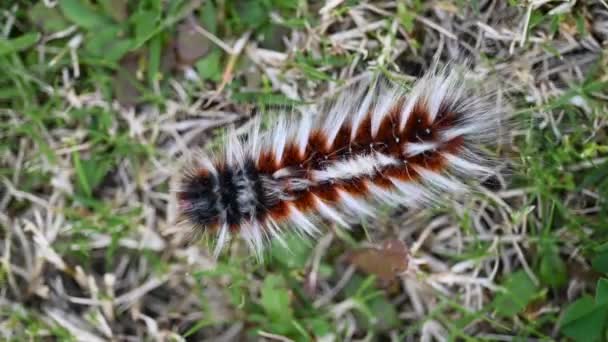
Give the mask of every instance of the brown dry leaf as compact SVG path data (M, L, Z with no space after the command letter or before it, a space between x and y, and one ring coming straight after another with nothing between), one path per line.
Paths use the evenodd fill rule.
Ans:
M178 66L177 55L176 51L177 47L176 48L177 43L172 38L165 46L163 49L161 59L161 70L162 74L167 74L172 72L176 70Z
M389 285L401 273L405 272L408 268L409 256L409 250L405 243L396 239L390 239L383 242L379 247L367 248L361 249L353 252L347 256L347 261L363 272L376 275L380 280L383 285Z
M543 314L543 310L542 310L547 304L545 299L544 298L541 298L534 300L527 305L523 313L523 314L527 319L532 321L533 320L538 319L539 316Z
M187 21L179 25L177 32L176 45L177 56L178 56L180 63L190 65L196 62L200 58L206 55L211 49L211 45L209 40L204 35L197 31L193 24Z
M136 85L137 80L136 76L139 64L140 53L135 52L128 54L122 58L119 64L121 69L115 74L113 82L116 99L123 106L128 107L136 105L141 94Z

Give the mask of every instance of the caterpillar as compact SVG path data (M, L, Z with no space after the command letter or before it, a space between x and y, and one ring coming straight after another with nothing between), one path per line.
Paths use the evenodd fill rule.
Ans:
M316 106L298 117L284 112L270 129L262 133L259 116L254 119L243 140L232 129L227 135L224 151L215 156L199 155L184 172L177 191L178 206L183 218L197 230L217 235L215 251L216 256L232 235L240 235L252 250L259 254L271 238L281 239L283 229L292 229L303 236L314 237L319 233L319 220L328 220L345 228L364 217L374 217L378 204L416 206L436 204L443 194L466 192L470 187L466 183L493 173L489 160L482 151L485 145L497 143L502 114L492 95L478 93L466 83L462 72L446 68L428 73L416 81L409 91L385 79L364 81L343 92L333 101Z

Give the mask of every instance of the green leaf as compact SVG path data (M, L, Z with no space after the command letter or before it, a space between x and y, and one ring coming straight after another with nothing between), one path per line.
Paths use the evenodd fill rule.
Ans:
M596 185L596 184L600 183L608 177L608 161L596 166L590 170L590 172L586 174L579 188L580 189Z
M511 274L505 282L504 286L506 291L497 295L493 301L493 305L498 315L505 317L513 316L523 311L536 294L536 287L532 281L524 271L518 271L518 272Z
M592 266L596 271L604 273L608 273L608 250L603 252L602 252L594 257L592 260Z
M96 57L102 58L109 61L115 62L121 59L133 46L132 40L128 39L121 39L122 31L118 26L108 26L90 35L89 39L86 42L85 48L87 52Z
M77 25L87 29L92 29L105 26L106 25L111 24L111 20L100 12L82 0L60 0L59 5L65 17Z
M599 340L603 333L606 320L608 316L608 305L599 306L595 305L593 298L589 296L583 296L569 306L566 310L561 322L561 331L567 336L577 341L595 341Z
M44 31L48 33L61 31L66 28L70 25L64 16L60 12L57 7L48 7L41 2L39 2L31 8L28 12L28 16L31 22Z
M151 39L149 46L149 52L148 77L150 84L154 84L160 76L160 71L162 56L162 39L161 35L157 35Z
M568 306L568 307L565 311L564 316L561 323L563 327L571 323L584 317L590 312L594 311L595 304L593 298L587 295L585 295L580 298Z
M199 321L193 326L188 330L185 332L183 336L187 338L188 337L194 334L203 328L217 324L217 322L210 318L206 318L208 319L203 319Z
M262 286L261 293L261 301L260 303L270 320L277 323L282 323L289 326L292 318L292 312L290 304L290 298L289 293L286 288L284 279L277 275L272 274L272 275L267 276Z
M408 9L407 9L403 2L398 2L397 5L397 15L400 20L401 25L403 26L406 31L407 32L411 33L413 31L414 27L416 13L411 13L413 12Z
M198 72L200 76L203 80L210 80L216 82L220 80L222 71L221 66L221 58L222 54L219 49L214 49L206 56L198 60L195 65Z
M145 10L139 12L133 16L132 16L130 20L133 20L135 28L135 46L141 46L148 40L153 37L155 32L157 21L157 12L150 10Z
M565 284L567 280L567 276L566 265L560 257L554 245L549 245L542 249L542 255L539 270L540 279L543 283L556 288Z
M321 317L316 317L310 319L306 321L306 326L308 326L310 331L320 340L321 337L328 335L332 333L332 324L325 319Z
M328 81L332 81L332 78L327 74L321 71L314 67L304 63L296 63L296 65L305 75L314 80Z
M287 247L284 246L279 242L275 240L272 243L270 251L273 261L287 269L303 269L305 266L308 260L310 252L310 246L302 242L298 236L288 234L283 237Z
M0 38L0 57L7 54L21 51L27 49L38 41L40 37L40 33L34 32L32 33L28 33L16 38L8 40Z
M200 21L202 26L208 31L212 33L217 33L217 9L212 1L206 1L203 6L200 13Z
M380 319L372 326L369 328L378 331L387 331L398 327L400 322L397 311L394 305L383 295L381 295L372 299L368 304L369 307L374 316Z
M231 19L234 20L234 25L237 30L255 29L263 26L268 22L271 8L269 8L268 4L263 1L255 0L244 0L233 2L233 7L231 13Z
M598 280L596 292L595 303L596 301L596 306L604 306L608 307L608 279L604 278L600 278L602 279Z
M80 187L85 194L90 197L91 195L91 189L86 172L83 167L80 158L78 151L73 154L74 169L75 168L79 183Z
M77 152L73 154L74 167L78 178L78 184L80 189L86 196L91 197L93 191L101 182L107 173L111 168L112 164L112 160L95 158L82 160Z
M585 23L586 21L584 16L580 14L579 13L576 17L576 25L578 33L582 36L587 36L588 34Z

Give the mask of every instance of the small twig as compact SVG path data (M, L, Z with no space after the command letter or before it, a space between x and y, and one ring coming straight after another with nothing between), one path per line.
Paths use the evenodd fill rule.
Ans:
M232 80L234 67L235 67L237 60L247 43L249 39L252 32L248 31L243 34L240 39L236 41L232 49L232 53L230 53L230 57L227 63L226 67L222 76L222 80L218 88L216 89L215 94L216 95L211 98L215 98L218 94L222 92L226 85Z
M458 40L457 36L447 30L438 24L424 17L416 15L415 19L420 22L441 33L447 37L454 40Z
M525 22L520 41L520 47L524 47L526 41L529 24L531 17L532 10L533 5L531 4L527 7Z
M203 35L208 39L218 46L228 54L230 55L234 54L234 49L212 33L208 31L197 23L193 17L189 17L189 22L194 30Z
M260 336L273 340L285 342L294 342L293 340L283 336L266 332L261 330L259 330L258 333Z

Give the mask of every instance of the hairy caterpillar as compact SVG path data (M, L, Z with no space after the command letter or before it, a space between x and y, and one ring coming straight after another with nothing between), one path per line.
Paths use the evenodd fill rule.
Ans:
M316 221L321 217L346 227L362 216L374 216L374 203L382 202L392 205L415 206L434 203L443 193L451 194L468 190L465 181L492 173L479 149L489 143L497 143L501 112L488 95L479 95L466 85L460 72L444 70L426 75L418 80L407 93L402 87L383 81L360 84L344 92L334 101L298 118L281 115L275 125L265 133L261 133L259 119L254 122L245 141L240 140L233 131L228 134L225 151L214 158L199 156L182 177L177 195L182 216L194 227L217 235L216 256L231 235L240 234L254 252L259 253L268 239L280 236L281 230L289 227L304 235L315 236L319 231Z

